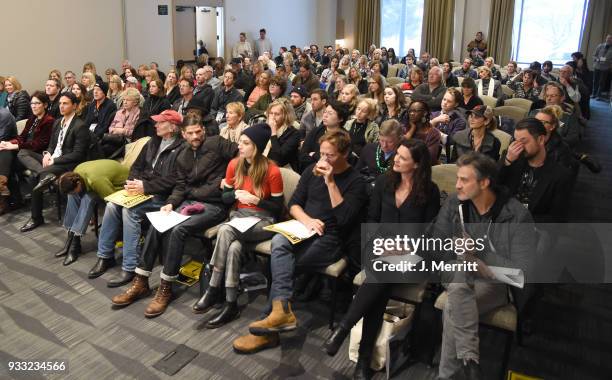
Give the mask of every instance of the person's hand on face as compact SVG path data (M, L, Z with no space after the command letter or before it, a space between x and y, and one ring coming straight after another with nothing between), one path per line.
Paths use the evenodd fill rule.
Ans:
M509 146L507 151L506 158L508 161L513 162L520 157L520 156L524 149L524 145L521 142L517 141L513 141Z

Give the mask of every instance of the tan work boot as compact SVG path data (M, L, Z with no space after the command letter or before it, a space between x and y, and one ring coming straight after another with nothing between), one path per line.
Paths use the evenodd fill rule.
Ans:
M159 287L155 296L146 309L144 314L148 318L152 318L163 314L171 300L172 296L172 282L166 281L162 279Z
M10 191L8 188L8 179L6 176L0 175L0 196L10 196Z
M258 336L252 334L248 334L240 337L233 341L233 346L234 350L238 353L245 354L252 354L268 348L273 348L279 345L279 333L273 333L273 334Z
M297 327L297 320L291 309L290 301L284 300L274 300L272 304L272 311L265 319L251 323L249 326L249 333L256 335L265 335L273 333L284 332L295 330Z
M150 290L148 281L148 277L136 274L133 280L131 285L125 292L115 296L112 299L112 305L122 307L129 305L139 299L147 296L150 294Z

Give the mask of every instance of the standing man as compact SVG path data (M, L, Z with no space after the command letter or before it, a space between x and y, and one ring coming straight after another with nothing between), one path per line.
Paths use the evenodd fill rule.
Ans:
M58 119L61 115L59 109L59 101L60 95L61 85L58 80L54 79L47 79L45 86L45 92L49 99L49 103L47 106L47 113L51 115L54 119Z
M595 97L599 100L605 101L606 100L603 95L607 91L609 96L611 76L610 78L610 73L612 70L612 34L607 34L605 42L597 46L594 55L594 67L593 90L592 97Z
M273 51L272 43L266 36L266 29L263 28L259 30L260 37L259 39L255 41L255 57L259 57L259 56L263 55L264 52L269 52L271 55Z
M43 190L56 180L62 173L73 170L77 165L85 160L88 152L90 137L89 133L82 120L76 116L76 110L78 103L76 96L70 92L60 95L59 107L62 117L54 122L48 151L41 154L28 150L20 150L18 154L22 163L30 170L38 175L40 182L33 188L31 203L31 217L19 231L28 232L44 224L43 212Z
M253 54L251 45L246 39L246 34L242 31L239 36L239 41L233 46L232 51L232 58L245 57L251 57Z

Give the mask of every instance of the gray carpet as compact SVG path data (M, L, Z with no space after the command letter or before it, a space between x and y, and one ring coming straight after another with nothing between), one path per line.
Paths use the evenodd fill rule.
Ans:
M265 304L265 296L240 297L244 306L241 318L218 330L203 329L203 322L211 315L195 316L190 309L197 296L197 287L183 291L162 316L154 319L144 319L143 312L149 299L142 300L124 309L112 310L109 299L119 291L106 288L106 281L120 272L116 267L99 279L87 280L87 272L95 261L95 237L90 231L82 243L86 253L73 265L65 267L51 254L62 246L66 234L56 221L54 208L46 208L47 225L23 235L17 230L28 219L27 209L0 217L0 378L44 378L39 374L8 373L6 362L13 360L39 360L62 359L68 361L69 373L52 375L47 378L100 379L143 379L170 378L151 366L178 344L184 344L198 351L197 357L172 378L217 379L319 378L334 379L350 378L355 365L348 360L347 341L337 357L329 358L319 349L327 334L327 306L319 301L297 305L296 311L302 328L283 337L280 347L249 356L237 355L232 350L231 341L247 331L246 325L260 314ZM567 285L548 289L536 307L533 334L525 339L525 347L513 346L510 369L548 379L606 379L612 370L612 291L608 285L592 286ZM610 198L610 170L606 169L599 177L581 171L577 204L581 205L574 214L579 219L592 214L598 221L609 220L608 205L602 210L597 201ZM394 378L433 379L437 371L421 363L433 340L430 333L432 316L431 299L424 306L418 337L418 361L404 367ZM606 147L612 137L609 127L610 112L601 102L593 108L594 122L585 138L585 147L590 149L610 167L610 154ZM484 379L492 379L498 374L504 338L496 333L483 332L481 342ZM159 282L158 269L151 278ZM588 189L590 194L586 198L583 192Z

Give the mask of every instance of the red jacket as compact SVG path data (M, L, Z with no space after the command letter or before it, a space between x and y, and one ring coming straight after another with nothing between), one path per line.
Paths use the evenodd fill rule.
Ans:
M41 153L48 148L53 127L53 124L55 120L50 114L46 113L33 132L33 137L31 141L27 141L28 135L37 116L32 116L27 120L26 125L22 133L9 142L19 145L19 149L27 149L39 153Z

